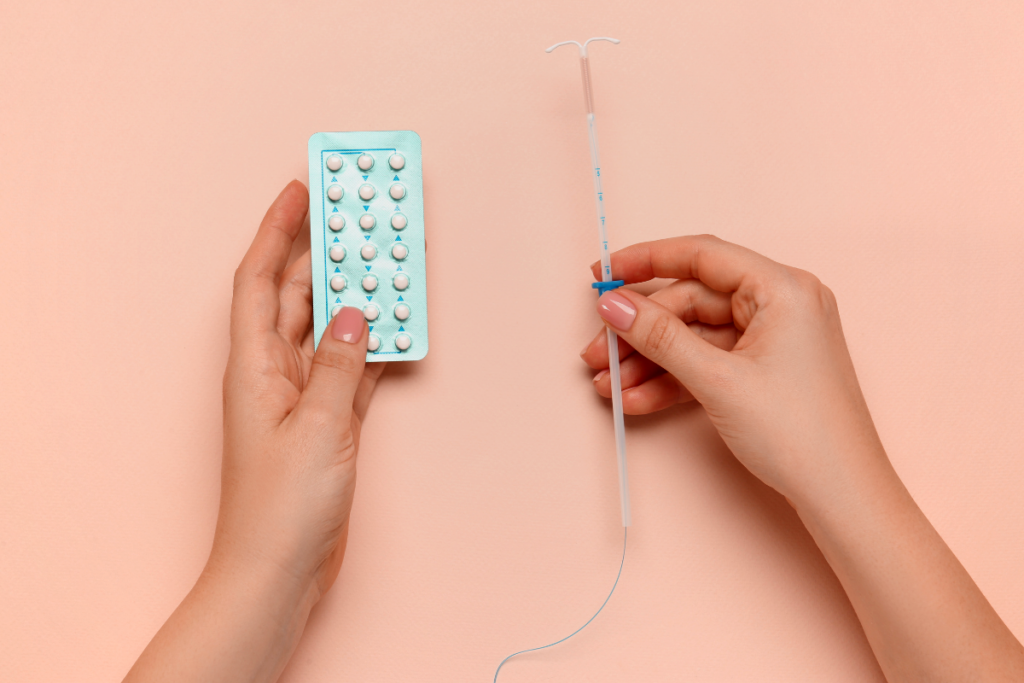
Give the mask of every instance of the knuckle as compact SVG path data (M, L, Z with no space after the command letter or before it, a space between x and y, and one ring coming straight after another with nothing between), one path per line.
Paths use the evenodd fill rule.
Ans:
M659 316L651 324L645 336L645 350L653 356L660 358L665 356L674 345L675 339L675 329L671 321L664 316Z
M338 426L338 416L323 406L315 405L312 406L307 406L303 413L303 426L311 433L322 433L329 430L334 432Z
M340 352L327 349L323 349L322 351L314 355L312 362L313 367L319 367L334 372L339 372L345 374L353 374L357 368L357 360L351 356Z

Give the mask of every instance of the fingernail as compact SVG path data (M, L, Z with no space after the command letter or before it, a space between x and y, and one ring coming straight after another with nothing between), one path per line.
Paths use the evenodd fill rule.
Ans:
M587 344L579 354L582 358L583 357L589 349L591 345L592 342L588 342Z
M607 374L608 374L609 370L606 369L601 371L598 374L593 377L593 382L596 383Z
M332 324L332 338L349 343L357 343L361 338L364 326L364 318L361 310L354 307L344 307L334 318Z
M606 293L598 299L598 311L600 316L614 328L624 331L629 330L636 316L636 309L629 300L615 291Z

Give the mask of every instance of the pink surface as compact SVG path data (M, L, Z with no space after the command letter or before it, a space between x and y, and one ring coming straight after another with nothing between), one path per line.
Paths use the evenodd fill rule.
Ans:
M818 274L837 294L854 359L884 442L908 487L1017 636L1024 637L1022 259L1024 255L1024 9L1018 3L926 2L625 3L520 1L513 3L9 3L0 10L0 321L0 669L5 680L118 680L194 581L206 558L216 514L220 450L220 379L226 359L231 276L267 205L290 178L306 176L306 138L315 131L409 128L423 136L431 303L431 353L425 361L387 369L366 423L348 555L337 585L316 611L284 681L486 681L509 652L550 642L574 630L598 607L614 577L622 544L609 410L576 354L599 327L587 265L598 256L578 65L571 53L543 54L556 40L613 34L622 45L597 44L592 56L612 247L681 233L712 232ZM733 462L699 409L680 408L628 422L634 522L621 585L603 614L581 635L558 648L512 660L500 680L878 681L882 678L839 584L788 505Z

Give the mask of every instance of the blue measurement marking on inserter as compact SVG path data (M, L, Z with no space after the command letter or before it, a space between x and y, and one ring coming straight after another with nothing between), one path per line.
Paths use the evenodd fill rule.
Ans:
M321 132L309 138L310 223L313 286L314 340L317 345L330 319L344 306L360 307L370 327L367 362L420 360L428 353L428 339L424 213L420 135L412 131L381 131L373 132Z

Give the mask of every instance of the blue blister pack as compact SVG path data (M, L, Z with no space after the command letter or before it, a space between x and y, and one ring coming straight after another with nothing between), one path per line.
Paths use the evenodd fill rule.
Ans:
M375 132L325 132L313 134L309 140L310 217L314 320L314 338L317 345L330 319L345 305L361 308L370 328L367 362L421 360L428 351L426 272L420 135L412 131L379 131Z

